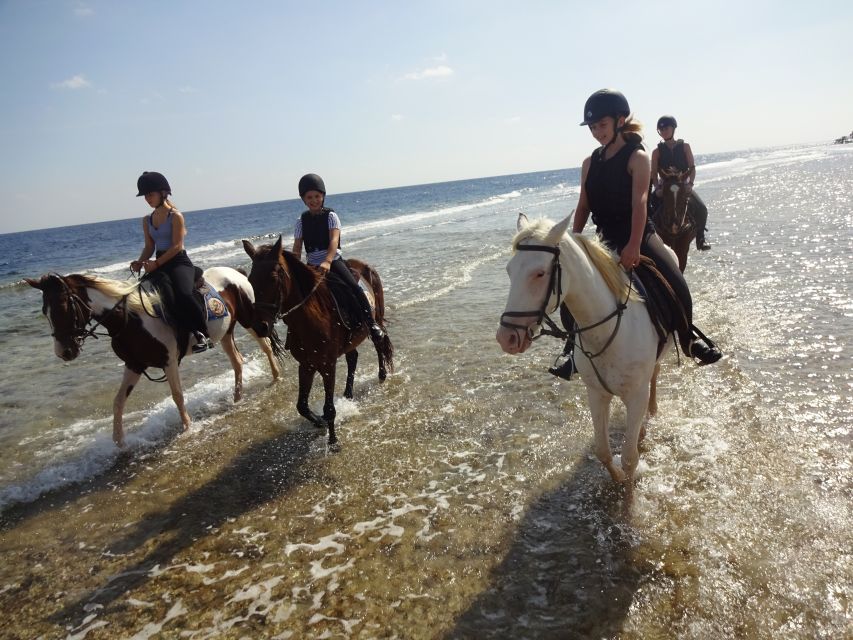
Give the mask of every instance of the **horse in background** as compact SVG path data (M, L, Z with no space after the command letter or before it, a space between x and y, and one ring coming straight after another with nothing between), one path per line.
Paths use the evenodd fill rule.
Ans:
M26 278L28 284L42 291L43 303L42 310L50 322L56 355L66 361L74 360L80 353L85 339L91 336L98 337L94 330L101 325L110 337L113 351L125 364L122 381L113 403L113 440L120 447L124 446L123 412L127 399L143 372L152 367L163 369L184 430L188 430L191 420L185 406L179 371L180 358L193 354L188 344L185 353L180 353L175 329L154 312L160 301L157 294L143 290L137 282L125 282L81 274L68 275L48 274L37 280ZM231 363L235 378L233 398L235 402L240 400L243 392L242 379L243 358L236 346L233 333L238 322L254 336L268 360L274 381L280 378L280 367L277 361L284 356L276 335L262 338L252 331L254 293L248 279L236 270L225 267L213 267L203 273L204 280L217 290L227 311L207 320L208 335L213 343L220 342Z
M370 333L360 320L347 322L333 294L324 272L305 264L294 254L282 248L281 236L275 244L256 247L247 240L243 240L244 249L252 260L249 280L256 293L254 328L261 337L272 331L277 318L281 318L288 327L285 347L299 363L299 388L296 411L317 427L328 428L328 444L336 445L334 396L336 363L343 354L348 364L344 398L353 398L353 384L358 358L357 348ZM374 269L362 261L350 259L346 262L359 280L367 284L365 292L374 309L374 319L384 329L385 314L384 293L380 277ZM393 371L393 347L387 332L376 346L380 382L384 381L388 371ZM310 410L308 401L314 378L318 371L323 379L325 395L323 415L319 416Z
M643 300L637 295L614 255L599 242L578 234L566 234L570 217L555 225L546 219L530 223L524 214L520 214L513 243L514 254L506 267L511 282L508 300L495 337L503 350L511 355L525 352L539 335L542 323L565 302L578 324L575 363L585 385L595 433L595 453L614 480L625 484L626 496L630 499L639 456L638 442L644 435L644 418L657 412L656 385L660 359L667 348L659 350L659 339ZM622 449L621 468L614 463L609 441L609 407L614 395L622 400L627 410L627 428Z
M652 217L657 231L664 243L671 247L676 255L681 273L685 271L691 243L696 238L697 232L695 217L692 212L690 195L684 181L689 171L680 172L673 170L660 169L662 200L654 212Z

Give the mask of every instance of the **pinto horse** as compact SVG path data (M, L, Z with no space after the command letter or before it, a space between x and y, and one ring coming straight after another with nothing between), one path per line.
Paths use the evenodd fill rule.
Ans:
M185 406L178 366L181 357L192 354L190 346L184 354L180 354L175 330L153 312L160 296L143 290L138 284L79 274L64 276L49 273L38 280L26 279L27 283L43 292L43 312L50 322L56 355L67 362L78 357L86 337L97 336L95 330L100 324L108 333L114 353L125 363L123 378L113 405L113 439L119 447L124 447L123 411L127 398L145 370L151 367L163 369L185 432L191 421ZM242 356L236 346L233 333L236 323L240 323L254 336L269 361L274 382L281 376L278 361L284 355L276 335L261 339L251 328L254 294L246 276L233 269L222 267L214 267L204 272L204 279L218 290L228 312L207 322L208 334L212 342L220 342L231 362L235 374L234 402L242 398Z
M672 248L677 257L679 268L683 274L685 270L690 246L697 234L695 219L692 213L692 201L683 180L689 172L668 171L661 168L659 172L661 176L662 203L658 207L653 216L655 227L663 242Z
M588 402L594 425L596 454L615 482L624 482L629 497L639 457L638 442L644 435L644 418L657 412L656 384L660 358L667 349L658 354L659 339L642 299L635 292L615 256L598 241L576 234L566 234L570 217L555 225L547 220L530 221L520 213L517 225L518 231L513 241L514 254L507 266L510 282L509 296L496 337L503 350L511 354L523 353L539 335L543 321L555 326L548 316L564 301L578 323L576 365L587 390ZM621 469L613 462L609 441L609 406L614 395L622 400L627 410L627 428L622 450Z
M282 248L282 240L280 236L275 244L256 247L247 240L243 240L244 249L253 261L249 279L256 293L254 329L262 336L271 331L277 318L281 318L288 327L285 346L299 363L298 413L320 428L328 428L328 444L336 444L334 398L336 362L343 354L348 365L344 397L352 399L354 377L358 359L357 347L369 334L368 329L359 321L349 328L342 317L323 272L302 263L296 255ZM368 286L366 293L374 304L376 322L384 329L384 293L380 278L374 269L361 261L350 259L346 262ZM393 347L387 333L376 347L379 367L378 379L384 382L388 371L393 371ZM319 371L324 383L325 399L322 418L310 410L308 400L314 377Z

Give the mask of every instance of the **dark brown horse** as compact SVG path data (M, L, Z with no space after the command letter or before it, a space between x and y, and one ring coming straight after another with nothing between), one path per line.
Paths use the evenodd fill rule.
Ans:
M662 202L657 209L653 217L657 231L664 243L671 247L677 256L680 270L684 272L691 243L695 238L697 233L695 220L691 210L691 199L683 181L688 172L680 173L676 170L668 171L662 168L660 172L661 180Z
M344 354L347 364L347 375L344 397L353 398L353 384L358 358L357 348L369 334L362 322L345 320L331 291L324 272L301 262L296 255L282 248L281 236L275 244L256 247L245 239L242 244L253 262L249 278L256 295L254 329L261 336L268 335L278 317L288 325L285 347L299 363L299 388L296 410L316 426L328 428L328 444L337 443L334 424L336 413L334 405L335 374L337 360ZM350 259L346 262L362 282L367 284L366 294L373 305L375 321L384 329L384 294L380 278L373 268L360 260ZM393 346L386 333L377 347L380 382L385 380L387 371L393 371ZM310 410L308 400L314 377L319 371L324 383L325 399L322 418Z
M145 370L152 367L163 369L185 431L189 428L190 418L185 406L178 366L182 357L192 354L191 349L185 345L185 352L181 353L175 330L153 312L160 296L144 291L137 284L78 274L63 276L49 273L38 280L24 279L32 286L42 291L44 313L50 322L56 355L66 361L74 360L79 354L86 338L99 335L94 330L99 326L109 334L114 352L125 364L123 379L113 405L113 439L118 446L124 446L123 411L127 398ZM204 272L204 280L217 289L224 305L213 303L208 308L216 313L207 322L208 335L213 342L220 342L231 362L235 377L234 402L242 397L242 356L236 346L233 333L237 322L245 327L255 338L268 359L274 381L280 377L280 368L276 360L283 356L276 334L261 338L251 329L254 295L246 276L228 267L213 267Z

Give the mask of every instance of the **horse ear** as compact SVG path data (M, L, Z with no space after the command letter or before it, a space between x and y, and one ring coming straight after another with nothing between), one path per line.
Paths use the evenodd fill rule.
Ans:
M517 223L517 230L520 231L525 227L529 225L529 221L527 217L523 212L519 212Z
M282 237L283 236L279 235L278 239L273 248L273 252L274 251L276 255L280 255L282 250Z
M43 278L39 280L35 280L28 278L23 279L32 287L36 288L40 290L44 290Z
M554 226L549 232L546 238L546 243L555 245L559 243L567 229L572 216L569 216Z
M244 250L248 254L250 258L254 259L256 254L256 250L253 244L249 240L243 239L242 242Z

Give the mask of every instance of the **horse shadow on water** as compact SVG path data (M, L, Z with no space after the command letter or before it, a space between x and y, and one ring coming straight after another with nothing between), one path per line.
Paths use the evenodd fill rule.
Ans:
M87 592L49 617L51 621L62 626L82 624L93 603L107 608L147 581L151 570L157 566L167 568L176 556L199 540L208 536L224 523L256 509L297 487L306 476L300 471L310 457L316 440L323 432L313 430L289 432L255 444L234 459L206 484L178 501L163 512L146 514L132 530L110 546L109 552L116 555L129 554L143 547L153 538L162 538L159 543L141 559L126 567L117 575L107 577L104 585Z
M515 539L502 562L491 571L490 586L459 616L453 629L444 636L445 640L461 638L603 638L616 636L622 628L636 593L652 569L634 556L635 534L625 519L624 490L604 476L599 462L590 454L577 464L572 476L555 489L545 493L529 506L517 529Z

